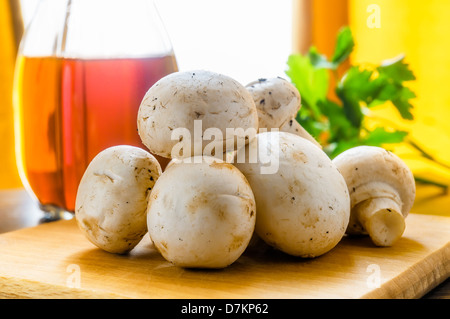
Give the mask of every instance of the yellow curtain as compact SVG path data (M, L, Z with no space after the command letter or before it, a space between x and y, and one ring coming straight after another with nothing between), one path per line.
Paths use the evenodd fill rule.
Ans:
M22 185L18 174L15 160L14 143L14 130L12 100L12 90L15 59L19 42L23 31L19 0L0 0L0 147L1 151L0 162L0 189L21 187Z
M409 131L409 138L437 161L431 161L419 156L420 152L405 143L396 147L394 151L404 159L419 178L429 179L450 186L450 90L446 88L450 81L450 1L444 0L417 1L399 0L350 0L349 11L350 25L354 34L356 45L352 60L356 63L379 63L384 59L391 58L403 53L415 74L417 79L409 84L417 96L413 101L414 121L403 120L391 105L382 105L373 110L374 121L394 123L400 128ZM419 201L424 195L431 195L440 190L421 186L418 190ZM439 210L450 215L450 199L441 198L447 205L439 205L433 209ZM379 19L377 26L373 23L373 19Z

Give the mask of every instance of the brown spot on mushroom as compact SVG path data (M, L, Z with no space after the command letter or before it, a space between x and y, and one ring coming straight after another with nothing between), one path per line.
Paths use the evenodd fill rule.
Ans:
M235 169L234 166L228 163L222 163L214 162L209 165L212 168L223 169L227 169L231 170Z
M82 221L82 223L85 228L87 232L92 238L96 239L100 237L101 235L101 227L96 219L88 217L85 217Z
M401 169L397 166L394 166L391 170L394 175L400 175L399 170Z
M155 246L160 253L166 253L167 251L167 242L163 241L158 242L154 243L155 245Z
M299 151L294 153L293 152L293 157L296 161L300 161L301 162L306 163L308 162L308 158L307 157L303 152Z
M210 200L212 195L204 192L200 192L198 195L194 196L187 206L187 211L192 214L197 212L198 208L207 205L209 200Z
M199 118L204 116L205 114L201 112L197 111L194 111L196 119L200 119Z
M158 198L159 192L158 190L154 190L153 192L152 190L151 197L155 200Z
M279 102L275 103L277 104L272 104L272 108L270 109L274 110L277 110L282 107L282 104Z
M106 181L111 181L109 182L114 183L115 179L113 178L115 177L110 174L108 174L104 172L102 173L94 172L93 175L96 176L105 178L101 180Z
M226 220L226 214L224 210L222 209L218 209L217 214L218 218L221 220Z
M247 238L244 236L233 235L233 239L229 246L229 250L235 250L242 246L244 244L244 240Z

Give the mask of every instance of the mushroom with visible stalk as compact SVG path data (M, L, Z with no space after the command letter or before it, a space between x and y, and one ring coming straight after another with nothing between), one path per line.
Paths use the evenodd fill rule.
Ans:
M244 150L246 159L237 161L234 165L245 175L251 186L256 200L257 212L255 231L258 236L268 244L288 254L303 257L317 257L327 252L337 245L344 235L350 217L350 200L346 184L344 179L330 159L322 150L306 139L290 133L278 131L271 131L258 134L247 146L237 152L237 158ZM264 170L268 165L273 167L272 171ZM257 158L253 155L252 150L256 150Z
M347 234L368 234L375 245L380 246L391 246L401 237L405 229L405 219L413 205L415 197L415 182L413 174L407 165L395 154L380 147L370 146L358 146L345 151L334 158L333 162L338 168L346 180L351 199L351 214Z
M194 157L186 160L172 160L156 183L149 200L147 218L149 235L155 246L165 259L177 266L188 268L224 268L236 261L247 247L254 231L256 215L255 199L251 188L243 174L234 166L212 157L202 157L198 162Z
M295 134L307 139L319 147L323 147L296 121L296 116L301 107L301 97L299 91L288 81L280 77L266 79L264 78L252 82L246 85L247 90L251 93L258 112L259 128L269 129L276 128L282 131Z
M151 152L167 158L187 158L192 156L209 155L224 159L222 155L228 151L234 151L240 143L245 144L249 138L237 135L228 136L227 130L239 128L243 130L252 129L256 132L258 127L258 120L257 111L250 93L239 82L225 75L205 70L194 70L196 71L177 72L167 75L155 83L146 93L140 105L138 113L138 131L143 143ZM213 147L210 153L204 154L204 149L212 143ZM196 131L196 121L201 123L200 132ZM212 136L206 136L208 129ZM188 136L183 136L186 131Z
M121 145L108 148L100 152L89 164L83 175L77 191L75 209L75 215L78 226L84 235L94 244L105 251L122 254L133 249L147 232L146 213L149 195L156 181L162 173L160 165L156 158L146 151L137 147L125 145Z

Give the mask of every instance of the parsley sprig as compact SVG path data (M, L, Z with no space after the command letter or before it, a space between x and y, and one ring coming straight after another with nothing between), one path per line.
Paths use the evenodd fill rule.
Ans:
M382 146L404 142L407 142L425 158L432 160L441 165L421 147L408 138L408 132L399 129L394 125L383 124L369 129L364 118L370 113L370 108L390 101L404 120L413 120L411 100L417 96L406 84L417 79L405 60L405 56L401 55L392 59L384 61L379 65L360 65L350 64L340 78L337 71L349 57L353 50L355 45L351 31L349 27L344 27L338 33L334 52L331 59L320 53L313 45L306 54L293 54L288 57L286 74L299 91L302 98L302 106L296 117L297 121L313 136L323 145L325 152L332 158L349 148L361 145ZM334 100L328 97L331 74L336 78ZM436 185L447 189L448 185L441 185L435 182L419 178L415 180Z
M354 42L350 28L345 27L338 33L335 50L330 60L324 55L319 53L315 47L311 47L307 54L294 54L290 55L287 62L288 68L286 73L302 95L302 107L298 114L297 119L301 125L324 145L324 149L332 158L348 148L360 145L368 145L379 146L389 143L398 143L403 141L408 132L384 126L380 126L370 130L365 126L364 116L371 107L390 101L397 109L403 118L409 120L414 119L411 111L413 107L409 100L417 96L404 83L416 79L402 55L373 68L364 67L359 65L351 65L342 77L337 79L335 90L338 101L334 101L327 97L330 79L330 70L337 75L337 70L344 61L348 59L354 47Z

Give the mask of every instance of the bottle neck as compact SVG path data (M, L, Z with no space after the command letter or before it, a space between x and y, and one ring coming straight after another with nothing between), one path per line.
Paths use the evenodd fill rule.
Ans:
M26 39L22 53L27 56L54 56L64 58L92 59L131 58L165 56L173 53L172 46L166 31L152 0L60 0L41 0L33 18L26 31Z

